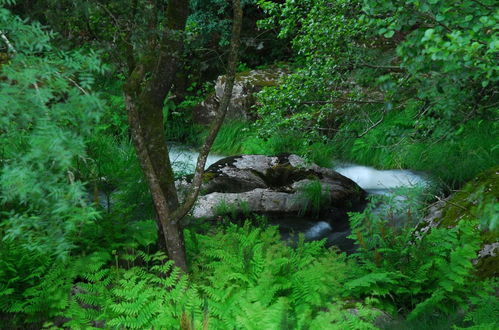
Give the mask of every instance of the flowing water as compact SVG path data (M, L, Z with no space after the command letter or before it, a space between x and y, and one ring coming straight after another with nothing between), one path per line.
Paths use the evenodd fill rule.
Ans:
M353 164L343 164L333 167L333 169L357 183L362 188L372 195L385 195L394 197L395 200L403 200L403 196L394 196L394 189L402 187L409 188L423 185L427 185L429 181L425 178L424 174L419 174L412 171L396 169L392 170L380 170L370 167ZM346 237L350 232L348 228L334 228L327 222L320 219L302 219L300 220L287 218L270 220L271 224L279 225L284 237L289 237L294 232L302 232L307 240L321 239L327 237L329 241L339 245L343 244L350 245L351 243ZM191 173L194 171L198 153L194 150L178 144L170 144L170 156L175 172ZM206 165L206 167L225 157L218 155L209 155ZM349 250L348 245L344 249Z
M371 195L382 195L389 196L396 202L403 203L404 197L397 195L394 189L402 187L409 188L428 184L429 182L425 176L408 170L378 170L374 168L352 164L342 164L331 168L351 179ZM306 240L315 240L327 238L327 245L337 245L341 250L350 251L354 249L353 242L346 237L351 233L347 220L330 222L320 218L305 218L298 216L282 216L276 215L269 218L269 224L276 225L280 228L281 235L284 240L296 241L296 233L303 233ZM194 172L198 154L196 150L179 144L169 144L170 158L174 171L181 174L189 174ZM110 211L109 196L100 191L98 198L102 207ZM221 155L209 155L205 168L225 157ZM90 191L87 199L92 202L96 197ZM382 211L382 205L373 212Z
M179 144L175 144L171 143L173 144L169 144L169 153L173 168L175 172L180 173L193 173L195 170L198 154L196 150ZM227 156L214 155L210 154L207 159L205 168L209 167L212 164Z

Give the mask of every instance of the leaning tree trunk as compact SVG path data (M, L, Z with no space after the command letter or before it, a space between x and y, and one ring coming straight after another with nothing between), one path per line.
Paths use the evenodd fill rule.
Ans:
M212 144L223 121L231 97L234 80L242 18L242 9L239 0L233 0L234 10L234 18L229 59L227 82L217 117L200 152L192 185L185 202L180 206L174 181L174 177L166 143L162 111L165 98L171 89L183 47L182 35L187 17L188 0L170 0L167 9L167 23L160 40L155 40L153 36L149 42L147 51L141 62L136 64L127 81L124 90L126 107L128 115L132 139L147 183L152 196L157 215L158 232L163 236L167 254L174 264L187 272L187 266L183 234L180 221L191 209L199 193L206 160ZM156 19L152 17L149 26L158 26ZM129 53L134 51L129 48Z

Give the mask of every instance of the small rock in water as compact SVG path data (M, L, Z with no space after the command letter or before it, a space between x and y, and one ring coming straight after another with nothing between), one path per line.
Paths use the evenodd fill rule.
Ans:
M329 223L322 221L320 221L313 226L305 232L305 238L308 240L312 240L319 239L324 237L332 231L332 228Z

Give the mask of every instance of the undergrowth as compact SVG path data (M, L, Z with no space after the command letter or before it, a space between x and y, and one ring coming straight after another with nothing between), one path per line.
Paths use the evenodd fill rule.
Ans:
M203 234L190 230L185 231L190 273L182 275L163 254L146 252L154 241L155 229L149 231L149 239L138 239L96 251L91 251L66 261L58 261L42 255L32 256L17 246L2 246L0 281L1 311L7 315L18 315L8 323L13 327L35 322L56 329L63 327L76 329L109 328L144 329L152 328L211 329L377 329L380 325L380 309L393 315L381 323L388 327L397 325L401 329L411 329L437 319L455 326L497 326L490 313L497 310L498 303L494 291L498 284L494 281L478 282L474 277L471 259L475 257L478 242L473 225L465 224L452 229L436 229L421 239L415 238L411 230L388 226L382 217L362 212L352 217L353 235L359 247L358 252L350 257L324 247L324 241L304 242L303 237L294 248L281 241L277 226L254 227L248 221L242 226L231 224L215 227ZM458 307L465 311L465 318L456 314ZM111 254L104 251L114 248Z
M346 285L349 292L353 297L366 299L382 309L407 315L409 319L413 319L429 311L439 311L445 314L455 313L458 307L465 307L468 303L467 297L477 293L477 279L473 273L473 260L477 255L481 242L476 223L464 222L452 228L433 228L429 234L417 237L413 224L400 228L389 225L389 219L393 215L382 212L372 212L373 203L364 213L354 214L351 219L352 235L359 245L359 249L355 256L362 266L358 277ZM404 209L409 213L405 216L411 218L410 209ZM389 213L398 212L392 208ZM410 223L410 219L404 220Z
M349 161L385 169L404 168L427 172L440 181L455 188L472 178L482 171L496 165L499 160L499 147L497 143L498 123L481 120L471 120L461 125L459 130L440 132L440 139L429 136L425 139L414 136L414 123L409 110L389 115L378 127L373 129L361 138L356 139L349 137L356 129L357 123L348 123L342 128L343 132L333 139L333 144L338 146L339 155Z

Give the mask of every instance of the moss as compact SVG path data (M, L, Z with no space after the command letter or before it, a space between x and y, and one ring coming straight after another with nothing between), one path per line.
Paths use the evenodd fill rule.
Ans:
M295 182L305 179L318 179L318 177L309 171L293 167L290 163L280 163L267 170L263 179L270 187L276 188L288 185Z
M481 219L486 215L482 206L486 203L497 203L499 198L499 165L480 174L474 179L466 184L463 189L456 193L449 199L444 208L442 217L441 226L450 227L454 226L460 219ZM485 243L492 243L488 239Z
M214 172L205 172L202 177L203 184L204 183L206 183L213 179L216 175Z
M482 278L485 278L494 277L498 275L499 256L497 253L495 256L491 256L479 259L478 263L475 266L477 270L477 275Z
M442 217L439 226L448 228L454 226L460 221L464 221L478 219L486 223L493 216L494 208L488 207L497 205L499 198L499 165L481 173L475 178L469 182L458 192L453 195L447 202L442 211ZM479 276L484 277L488 277L498 275L499 255L491 257L485 257L480 259L476 267ZM499 230L495 229L483 228L481 235L484 244L490 244L499 241Z
M0 69L1 69L3 64L7 64L8 63L10 59L7 53L4 53L0 52Z
M269 87L276 86L277 82L280 76L278 69L273 68L262 71L256 73L251 70L246 71L242 72L236 73L236 81L246 80L254 86L258 88Z

